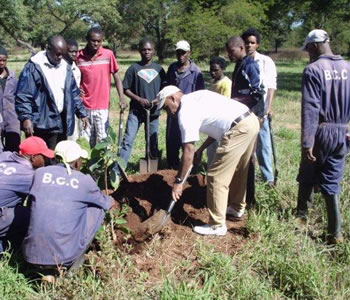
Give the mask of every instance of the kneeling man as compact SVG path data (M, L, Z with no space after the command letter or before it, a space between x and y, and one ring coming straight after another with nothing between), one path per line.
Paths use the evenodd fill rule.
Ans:
M74 264L78 265L83 262L84 254L104 219L105 213L111 206L113 201L110 197L103 195L91 176L85 175L79 171L81 166L81 158L87 158L88 153L75 142L71 141L63 141L58 143L55 149L56 157L61 158L62 163L39 169L35 174L29 200L31 216L28 231L23 243L23 251L25 260L29 263L44 269L54 269L60 266L70 267Z
M168 114L173 116L177 115L181 132L183 147L183 154L178 172L172 190L172 196L174 200L178 200L182 194L183 188L182 181L191 164L200 162L203 150L216 140L219 144L208 172L207 197L207 204L210 216L209 224L202 226L194 226L194 232L205 235L225 235L227 231L226 222L226 213L239 218L244 214L247 177L249 161L253 151L255 142L259 129L259 122L256 116L250 112L247 106L235 100L231 101L219 94L205 90L198 91L185 95L175 86L166 86L158 95L158 107L165 109ZM208 137L195 153L194 143L200 140L200 132L205 133Z

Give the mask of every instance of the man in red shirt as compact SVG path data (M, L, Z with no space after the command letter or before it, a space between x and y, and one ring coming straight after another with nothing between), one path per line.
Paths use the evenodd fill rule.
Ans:
M102 48L103 33L100 27L93 27L88 30L86 38L87 42L86 47L78 52L77 59L77 65L81 72L81 87L84 93L83 98L83 104L87 110L89 123L86 130L82 131L82 135L88 139L92 148L97 143L107 137L108 129L108 115L111 78L110 74L112 74L115 82L116 87L119 97L120 109L124 110L126 106L124 99L123 87L122 82L118 74L119 68L112 50Z

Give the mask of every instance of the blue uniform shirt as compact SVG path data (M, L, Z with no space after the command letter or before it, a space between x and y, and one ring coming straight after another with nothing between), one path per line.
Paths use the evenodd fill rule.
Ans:
M303 72L302 83L302 147L307 148L313 147L315 140L315 136L320 123L328 123L347 124L350 120L350 64L337 55L332 56L321 56L314 62L308 65Z
M98 229L102 222L106 211L111 207L111 201L109 197L102 194L93 179L89 176L77 171L73 170L71 175L68 175L67 170L63 165L59 164L38 169L35 173L33 185L30 194L30 204L31 216L28 231L23 243L23 253L26 261L33 264L46 265L68 264L73 262L83 253Z
M32 183L33 179L34 171L31 164L28 160L14 152L4 152L0 154L0 207L14 207L21 203L26 197L29 193Z

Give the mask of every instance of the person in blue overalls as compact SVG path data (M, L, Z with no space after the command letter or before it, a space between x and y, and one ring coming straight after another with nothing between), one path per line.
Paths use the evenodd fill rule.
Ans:
M327 240L329 244L335 244L343 241L341 230L341 219L339 205L340 182L344 173L345 156L348 151L347 126L350 120L350 64L338 55L334 55L331 49L327 32L318 29L311 31L307 36L302 48L308 52L310 59L310 64L304 69L302 80L302 158L298 178L299 186L297 210L297 217L305 218L312 201L313 184L318 184L326 202L328 221L328 229Z

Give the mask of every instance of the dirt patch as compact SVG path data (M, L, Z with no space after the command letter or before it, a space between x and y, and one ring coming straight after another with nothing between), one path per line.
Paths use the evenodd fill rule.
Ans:
M159 233L149 237L145 242L139 242L134 238L126 239L124 233L118 230L116 246L121 249L126 249L132 256L135 264L140 271L147 272L152 278L160 280L162 272L169 272L176 262L185 259L189 260L196 264L197 257L192 253L196 240L200 239L214 246L215 250L229 255L239 251L245 243L249 235L245 225L245 217L241 219L227 219L228 233L225 237L208 237L195 234L192 230L192 226L201 225L207 223L209 216L206 206L206 187L205 178L201 175L191 175L185 184L181 200L177 202L172 212L169 224ZM171 200L171 188L177 171L171 170L162 170L152 174L136 175L129 176L129 182L123 182L113 196L120 205L127 204L130 208L126 218L127 222L126 226L130 229L132 233L136 233L140 227L142 222L146 220L160 209L167 209Z

